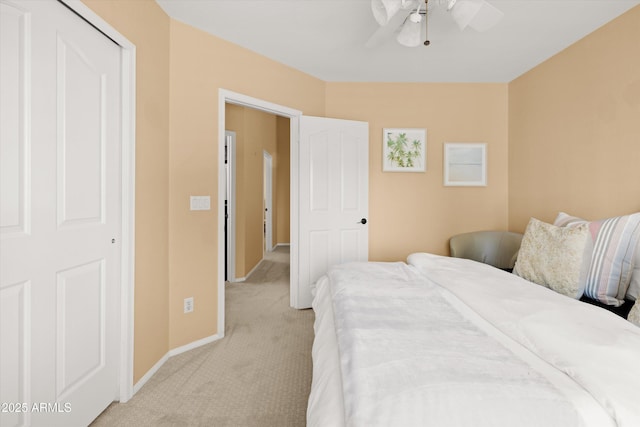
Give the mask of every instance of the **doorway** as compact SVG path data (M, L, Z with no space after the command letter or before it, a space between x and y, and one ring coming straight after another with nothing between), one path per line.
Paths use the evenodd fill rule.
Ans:
M290 177L298 176L298 133L299 119L302 113L297 110L226 90L220 88L218 100L218 183L218 236L224 236L224 198L226 183L225 170L223 162L224 156L224 147L226 123L226 103L242 106L284 117L289 119L290 157L289 165ZM297 209L298 201L298 185L296 179L291 179L290 186L290 267L291 277L297 277L297 265L298 213ZM218 316L217 323L219 336L224 337L225 313L225 290L224 271L226 260L224 250L225 238L218 238ZM290 305L294 308L297 300L297 287L293 281L290 285Z
M276 244L289 244L290 190L289 158L290 144L290 119L247 107L230 104L225 104L226 119L225 126L225 174L226 178L225 223L226 282L243 282L263 260L266 254L272 250Z
M309 199L305 204L305 212L302 211L300 185L301 187L301 138L300 134L302 115L299 111L220 88L218 109L219 119L219 159L224 157L224 135L226 111L224 107L226 103L247 107L289 118L290 166L290 250L290 306L294 308L309 308L311 300L311 280L323 268L309 250L308 239L312 234L309 221ZM321 170L326 171L330 169L329 164L339 164L344 170L350 170L363 172L362 179L357 179L358 185L348 185L349 192L368 194L368 123L322 118L314 118L315 123L328 125L332 123L337 125L336 129L315 129L313 138L325 136L330 137L327 143L345 145L338 152L341 158L334 161L320 163ZM218 238L218 336L224 336L225 312L224 282L223 272L225 259L224 254L224 238ZM218 225L218 235L222 236L224 232L223 219L224 199L220 198L224 191L224 166L219 162L218 193L219 220ZM353 210L354 221L349 220L349 225L360 224L367 234L367 203L358 203L357 209L353 209L349 206L342 206L348 210ZM354 252L361 255L348 255L343 259L359 259L366 256L367 251L358 249L368 245L354 244L350 246L349 254ZM304 213L305 222L305 252L301 253L301 220ZM310 179L314 169L306 161L304 173L305 177ZM322 162L324 151L321 147L312 157ZM335 232L340 233L340 227L331 227L332 240L335 240ZM312 190L308 183L304 187L307 193ZM341 144L342 136L349 136L344 142L348 145ZM305 269L304 277L301 276L302 263ZM327 144L321 144L317 146L327 148ZM360 130L348 130L353 126ZM315 259L313 266L308 263ZM309 141L305 140L305 146L309 145ZM364 144L360 148L356 148L358 144ZM329 195L323 189L322 194Z

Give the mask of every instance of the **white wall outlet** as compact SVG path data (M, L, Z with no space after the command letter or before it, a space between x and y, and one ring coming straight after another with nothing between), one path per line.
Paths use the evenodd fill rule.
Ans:
M210 196L190 196L190 210L194 211L197 210L211 210Z
M193 312L194 308L194 299L193 297L189 297L184 299L184 313L189 313Z

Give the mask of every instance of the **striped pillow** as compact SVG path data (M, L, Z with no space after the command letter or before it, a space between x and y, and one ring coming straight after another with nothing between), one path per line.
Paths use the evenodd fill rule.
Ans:
M627 291L626 299L637 301L640 299L640 240L639 242L636 251L634 266L629 287Z
M640 240L640 213L593 221L588 221L560 212L553 225L571 227L586 223L588 224L593 244L593 252L591 256L589 269L585 285L585 295L608 305L619 306L624 302L624 298L630 283L633 267L635 252Z
M628 315L628 320L636 325L640 327L640 301L636 300L635 304L634 305Z

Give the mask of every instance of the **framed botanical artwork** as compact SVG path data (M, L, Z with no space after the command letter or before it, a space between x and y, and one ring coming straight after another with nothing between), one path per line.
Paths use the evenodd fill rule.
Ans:
M424 172L426 169L426 129L400 128L385 128L383 131L383 171L390 172Z
M444 186L487 186L486 158L486 143L444 143Z

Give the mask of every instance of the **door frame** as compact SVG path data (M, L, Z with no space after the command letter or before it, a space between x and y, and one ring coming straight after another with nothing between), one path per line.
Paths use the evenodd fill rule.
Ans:
M125 403L133 396L134 304L134 272L135 236L135 173L136 83L136 46L80 0L57 0L120 46L121 52L122 91L121 96L121 183L121 252L120 293L119 310L120 314L119 367L119 401Z
M225 173L226 196L227 198L226 231L225 235L226 243L226 257L227 281L232 282L236 281L235 255L236 241L236 131L225 130L225 145L227 145L227 163Z
M221 88L218 92L218 157L217 161L218 169L218 196L217 200L218 212L218 258L217 262L218 274L218 306L217 335L222 338L225 330L225 292L224 269L225 258L224 253L224 200L225 184L224 159L226 103L234 104L289 118L290 122L290 173L292 177L298 177L298 163L299 123L302 112L291 108ZM290 305L297 309L298 301L298 252L298 184L297 179L291 179L290 190L290 278Z
M264 242L263 246L266 252L270 252L273 251L273 219L272 214L273 204L272 202L273 190L272 186L273 182L273 168L272 157L270 153L263 149L263 197L265 201L264 212L265 223Z

